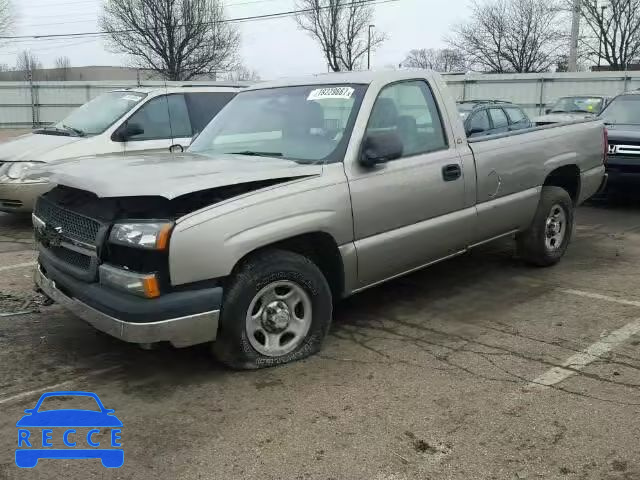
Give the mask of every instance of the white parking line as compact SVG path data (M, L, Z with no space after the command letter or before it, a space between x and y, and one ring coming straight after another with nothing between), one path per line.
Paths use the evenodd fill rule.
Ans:
M582 297L622 304L627 305L640 307L640 301L627 300L595 293L580 291L581 290L566 289L562 289L561 292Z
M49 391L59 391L60 388L69 386L79 381L85 380L88 378L110 372L120 368L120 366L113 366L105 369L97 370L76 378L67 381L33 390L24 392L8 397L0 399L0 405L18 400Z
M551 386L559 383L576 374L588 365L612 350L617 346L626 341L635 335L640 334L640 318L613 332L598 342L594 343L582 352L572 356L565 362L561 366L552 368L539 377L532 381L526 388L528 390L545 389Z
M640 318L611 333L597 342L593 344L583 351L570 357L560 366L552 368L532 381L525 389L529 391L546 389L553 385L557 384L576 374L588 365L612 350L619 345L629 340L632 336L640 334ZM640 307L640 301L627 300L595 293L569 289L562 289L561 292L572 295L626 305Z
M0 272L15 269L30 267L36 266L36 262L27 262L25 263L24 263L13 265L8 266L0 267Z

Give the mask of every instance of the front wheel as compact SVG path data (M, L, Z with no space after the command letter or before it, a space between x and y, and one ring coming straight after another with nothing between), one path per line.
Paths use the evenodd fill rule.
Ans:
M542 188L540 201L533 221L528 230L517 236L518 253L527 263L541 267L547 267L557 264L565 254L573 234L574 220L574 209L573 202L567 191L559 187L546 186Z
M232 276L222 307L218 337L213 347L216 355L222 362L233 368L244 369L254 369L274 366L299 360L319 351L330 325L332 314L332 302L331 291L323 274L313 262L304 256L286 251L270 250L248 259Z

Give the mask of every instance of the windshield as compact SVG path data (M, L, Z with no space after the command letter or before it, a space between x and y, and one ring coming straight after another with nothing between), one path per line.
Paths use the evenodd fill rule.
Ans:
M603 104L603 99L598 97L565 97L558 100L551 110L552 113L568 113L581 112L597 114L601 111Z
M192 145L189 151L208 155L225 154L241 154L253 156L278 157L302 163L330 163L342 160L366 86L351 84L284 87L242 92L233 99L207 127Z
M602 113L600 117L605 123L614 124L640 125L640 95L623 95L615 98Z
M138 104L141 100L145 98L147 94L127 91L114 91L99 96L74 111L62 121L56 125L56 128L75 131L80 134L87 135L96 135L104 132L120 118Z
M458 112L459 110L460 115L463 119L467 117L473 110L478 105L475 103L458 103L457 106Z

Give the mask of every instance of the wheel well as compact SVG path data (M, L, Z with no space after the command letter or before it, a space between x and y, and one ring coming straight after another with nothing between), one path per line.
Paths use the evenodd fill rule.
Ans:
M334 300L338 300L342 297L344 290L344 269L341 255L336 242L331 235L323 232L314 232L293 237L288 239L264 246L248 255L254 255L262 250L271 249L277 249L290 251L304 256L310 259L321 271L325 277L330 288Z
M549 174L545 181L544 186L554 186L562 188L568 192L574 203L574 204L578 202L580 189L580 169L575 165L568 165L556 169Z

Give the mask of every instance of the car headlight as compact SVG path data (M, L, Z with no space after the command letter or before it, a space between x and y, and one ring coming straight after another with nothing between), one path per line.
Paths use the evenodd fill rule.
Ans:
M44 164L43 162L6 162L0 166L0 182L11 183L40 183L46 180L45 176L41 174L42 172L32 175L27 175L32 168L40 166Z
M155 274L142 274L126 270L109 265L104 264L99 267L99 278L101 284L130 294L146 298L156 298L160 296L160 289L158 279Z
M169 239L174 223L167 221L150 221L146 222L117 223L112 227L109 242L125 246L133 247L152 250L164 250L168 247Z

